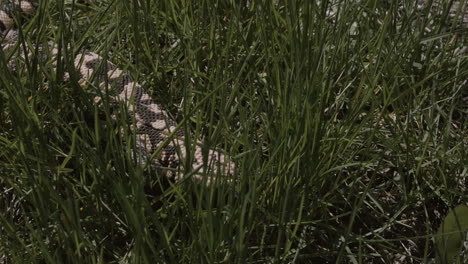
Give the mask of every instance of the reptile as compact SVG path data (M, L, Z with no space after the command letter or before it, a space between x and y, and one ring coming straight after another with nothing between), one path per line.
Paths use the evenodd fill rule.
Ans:
M111 62L103 59L100 55L90 51L83 51L74 58L74 65L79 78L78 82L82 88L88 84L94 82L93 78L104 63L107 77L99 80L99 87L104 95L108 89L114 90L110 94L110 100L114 103L123 103L133 124L131 125L138 151L143 153L143 157L147 158L151 164L161 168L164 175L172 179L179 180L183 178L186 172L190 172L196 180L201 180L208 175L206 182L212 181L211 177L215 175L233 176L235 166L232 159L217 149L204 150L202 141L196 140L191 140L190 146L187 146L186 134L159 104L157 104L138 82ZM18 37L19 33L18 27L15 23L14 15L18 13L30 17L35 15L40 1L0 0L0 42L3 54L9 55L13 58L20 52L15 53L15 47L19 45ZM58 56L58 49L55 43L51 43L49 48L52 58L56 61ZM8 62L8 68L12 71L16 71L12 58ZM188 159L192 160L187 164L191 164L191 168L184 168ZM65 73L64 81L68 80L71 73ZM0 83L5 81L0 78ZM114 119L120 115L114 115ZM29 49L30 57L32 53Z

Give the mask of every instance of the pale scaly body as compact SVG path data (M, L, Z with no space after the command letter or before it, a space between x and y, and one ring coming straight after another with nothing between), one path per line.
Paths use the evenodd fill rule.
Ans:
M103 61L102 57L92 52L84 52L76 56L74 63L79 79L79 84L83 86L96 80L91 80L98 68L105 62L106 78L101 78L99 86L103 93L108 89L112 90L110 99L115 102L122 102L127 109L129 114L134 117L133 131L136 137L136 144L139 150L144 152L145 157L151 158L150 162L167 170L163 170L168 177L180 179L186 171L195 171L194 176L197 180L201 180L204 175L209 175L207 182L212 181L211 176L218 175L232 176L234 169L234 163L226 156L217 150L206 150L207 167L203 165L204 153L201 142L193 140L189 149L185 144L185 137L184 133L162 108L145 92L141 85L136 82L127 74L108 61ZM17 43L17 33L12 15L14 8L27 15L34 16L38 2L4 0L0 0L0 31L3 52L7 54L13 50ZM182 167L186 165L187 149L191 150L192 156L191 168L187 170ZM49 52L55 59L57 56L57 48L52 44ZM15 65L9 62L9 67L13 69Z

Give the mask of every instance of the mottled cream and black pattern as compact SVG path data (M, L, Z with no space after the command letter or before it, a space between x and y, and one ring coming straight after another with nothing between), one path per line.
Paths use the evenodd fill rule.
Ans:
M136 136L137 147L144 152L144 156L152 158L151 162L158 166L171 169L164 170L167 176L180 179L186 170L182 167L186 164L187 148L193 153L192 167L188 171L196 170L195 177L200 180L205 175L223 175L232 176L234 169L234 164L224 155L218 151L214 150L207 151L206 166L204 164L202 146L200 142L195 141L191 148L185 146L184 133L182 129L176 129L177 125L161 107L153 101L140 85L127 74L110 62L103 62L102 57L92 52L83 52L76 57L74 62L79 78L80 85L85 85L90 82L94 72L99 67L104 67L107 71L107 78L101 78L99 86L103 91L109 87L116 90L110 98L115 102L123 102L129 113L135 116L136 127L133 128ZM38 6L38 1L0 0L0 39L3 52L8 55L17 44L17 33L14 16L18 11L29 16L33 16ZM52 42L51 49L53 58L57 56L57 50ZM9 67L14 72L15 65L10 60ZM206 181L211 182L210 177Z

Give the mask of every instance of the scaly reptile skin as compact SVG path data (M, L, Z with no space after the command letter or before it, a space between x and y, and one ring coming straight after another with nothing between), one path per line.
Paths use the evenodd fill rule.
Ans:
M101 77L99 86L103 91L110 87L115 90L110 99L115 102L123 102L127 109L129 114L135 117L136 124L133 128L136 138L137 147L144 152L146 158L155 156L151 162L159 167L170 168L163 171L170 178L180 179L184 174L184 168L187 151L184 139L185 135L182 129L176 129L176 124L162 108L152 100L142 87L127 74L110 62L105 61L107 73L107 85L105 79ZM38 2L32 1L0 0L0 43L5 54L11 52L18 43L14 20L12 15L18 10L24 14L34 16ZM203 166L203 154L201 142L196 141L190 148L193 153L192 167L188 170L197 170L194 177L200 181L204 175L214 175L219 171L220 175L232 176L234 169L234 163L228 157L216 150L209 150L207 159L209 166ZM83 86L90 82L94 72L103 62L103 58L92 52L85 52L76 56L74 63L79 79L79 83ZM58 51L52 43L51 51L52 55L56 59ZM10 60L9 65L10 69L14 70L15 66ZM207 182L211 181L209 176Z

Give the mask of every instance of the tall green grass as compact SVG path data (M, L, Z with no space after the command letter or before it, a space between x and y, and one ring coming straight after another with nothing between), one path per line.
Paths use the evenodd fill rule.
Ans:
M466 25L462 24L462 11L454 19L448 15L449 5L419 9L414 1L265 1L111 0L76 3L41 0L37 15L24 21L16 51L0 54L0 263L397 263L432 263L436 254L432 240L443 215L453 206L467 202L467 104L468 59L460 49L468 44ZM80 87L74 74L73 57L84 50L90 50L115 63L144 85L145 89L195 138L203 138L206 145L223 149L237 162L235 182L219 182L209 187L191 180L172 182L162 177L157 169L141 167L133 150L134 142L124 108L107 104L96 105L93 98L100 92L95 84ZM61 50L56 68L47 54L48 42L58 43ZM26 47L42 55L19 58ZM16 60L15 73L5 66L8 60ZM63 72L70 72L71 81L63 82Z

